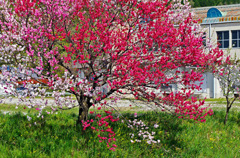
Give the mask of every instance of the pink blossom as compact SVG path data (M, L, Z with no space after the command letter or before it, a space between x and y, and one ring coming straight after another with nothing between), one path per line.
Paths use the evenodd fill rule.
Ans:
M158 128L159 126L160 125L154 124L154 128Z
M134 113L134 117L137 117L137 113Z

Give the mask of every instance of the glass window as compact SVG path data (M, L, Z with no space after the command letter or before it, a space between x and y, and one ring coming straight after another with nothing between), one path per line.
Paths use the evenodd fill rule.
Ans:
M232 39L237 39L237 31L232 31Z
M237 47L238 46L237 41L238 40L232 40L232 47Z
M217 32L217 40L222 40L223 36L222 32Z
M203 41L202 42L205 47L206 45L206 32L204 32L202 37Z
M229 48L229 31L218 31L217 34L217 41L219 44L219 48Z
M224 39L229 39L229 31L224 31Z
M224 48L229 48L229 39L228 41L224 41Z
M239 48L240 46L240 30L235 30L233 31L232 32L232 47L235 48Z

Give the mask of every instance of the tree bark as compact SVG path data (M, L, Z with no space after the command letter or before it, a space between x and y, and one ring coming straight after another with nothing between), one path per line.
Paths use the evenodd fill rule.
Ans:
M77 125L82 124L82 120L83 122L87 121L88 113L88 109L80 106L79 109L79 113L77 123Z
M226 112L224 123L226 126L227 118L228 120L228 115L230 108L231 107L227 107Z
M81 123L87 121L88 113L89 109L92 105L92 103L91 103L89 98L81 97L77 97L77 100L79 104L79 112L77 122L76 124L79 125L83 124Z
M232 106L232 105L237 98L239 96L234 96L234 99L231 101L228 97L227 95L226 98L227 102L227 106L226 113L224 122L225 126L228 118L228 114ZM229 94L229 93L228 92L228 94Z

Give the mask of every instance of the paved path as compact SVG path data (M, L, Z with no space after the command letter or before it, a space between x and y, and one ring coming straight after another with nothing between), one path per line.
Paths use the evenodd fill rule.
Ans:
M143 102L135 100L121 100L116 103L111 101L112 100L107 100L107 103L113 107L117 108L118 107L130 107L131 104L131 107L137 107L141 108L138 110L149 110L154 109L158 108L153 105L155 104L144 102ZM205 102L204 106L208 106L210 103L210 107L223 108L227 107L226 106L226 104L216 104L216 102ZM0 104L3 103L8 104L17 104L18 100L17 98L8 99L10 98L6 99L2 99L2 102L0 102ZM56 105L54 99L47 99L47 106L49 106ZM36 101L40 106L46 103L41 100L42 99L35 99L35 103ZM237 106L233 105L234 108L240 109L240 106ZM28 104L32 104L29 102L24 102L26 103L21 103L25 105ZM234 103L240 103L239 101L238 101ZM166 106L165 108L171 108ZM152 108L153 107L155 108Z
M135 100L131 101L132 100L121 100L117 102L117 103L110 100L107 100L107 103L112 106L115 107L130 107L130 105L133 107L137 106L142 107L146 107L150 106L150 107L154 105L152 103L148 103ZM46 101L47 100L47 106L57 105L56 104L54 99L46 99L45 101L43 101L40 99L36 98L35 101L36 102L40 104L38 105L44 105ZM17 98L11 98L13 99L6 98L8 99L2 99L2 101L0 101L0 105L1 103L10 104L17 104L19 102ZM31 104L31 102L27 101L29 102L19 103L23 105L27 104Z

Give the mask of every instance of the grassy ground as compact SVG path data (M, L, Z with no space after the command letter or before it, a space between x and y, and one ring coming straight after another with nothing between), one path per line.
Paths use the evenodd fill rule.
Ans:
M225 98L212 98L204 100L207 101L205 102L213 105L211 107L217 106L222 105L220 106L226 107L227 102ZM233 106L234 107L240 107L240 99L238 99L234 101ZM231 100L233 99L232 97Z
M147 125L159 124L159 129L152 128L149 130L157 132L155 138L161 140L160 145L150 145L145 142L137 143L131 143L129 133L132 132L126 125L120 122L110 125L116 132L116 145L118 145L115 152L111 151L107 148L105 143L98 143L97 134L89 130L83 132L81 128L75 126L75 122L77 117L74 111L70 111L51 115L46 115L44 120L37 117L35 113L29 112L32 120L28 121L26 116L21 113L8 115L0 114L0 157L84 157L152 157L236 157L240 157L240 113L231 111L227 127L223 125L224 115L224 111L215 111L213 116L207 118L206 123L195 123L189 120L181 120L167 114L161 113L157 114L152 112L138 114L138 119L144 121ZM125 118L133 120L134 118L131 112L122 113Z
M212 102L217 102L226 101L226 99L224 98L207 98L209 99L205 99L205 101Z

